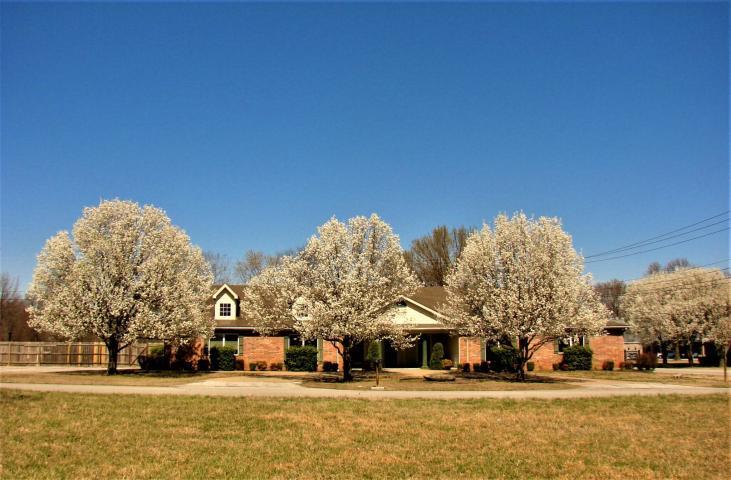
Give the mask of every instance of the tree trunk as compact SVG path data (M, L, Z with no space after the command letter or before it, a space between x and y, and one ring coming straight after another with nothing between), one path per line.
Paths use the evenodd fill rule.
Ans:
M343 382L349 382L353 380L351 368L351 341L349 337L345 337L342 341L341 344L343 348L342 354L343 364Z
M343 351L343 382L349 382L353 380L352 372L351 369L350 348L345 348L344 346Z
M518 353L517 357L516 374L516 378L520 381L525 381L526 378L525 373L525 366L527 362L528 352L528 340L521 338L518 341Z
M723 356L722 360L723 364L724 380L724 382L727 382L727 368L728 348L728 344L726 344L723 349Z
M675 359L676 361L680 360L680 346L679 341L676 341L674 347L675 345Z
M668 364L668 352L667 343L661 340L660 344L662 361L663 366L667 366Z
M112 338L107 342L108 356L108 360L107 375L117 375L117 367L119 348L119 343L116 338Z
M693 365L693 356L692 341L693 340L689 339L687 349L689 366L692 367Z

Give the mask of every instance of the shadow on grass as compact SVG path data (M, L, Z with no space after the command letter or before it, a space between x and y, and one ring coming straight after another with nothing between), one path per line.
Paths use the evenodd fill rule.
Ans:
M559 378L546 375L540 375L526 374L525 379L523 380L518 379L514 373L500 373L492 372L490 373L457 373L456 376L461 379L476 381L495 381L519 384L533 383L544 384L554 384L567 383L571 381L576 381L573 379Z
M118 369L117 374L112 376L128 378L186 378L201 377L209 375L213 373L220 373L218 372L197 372L177 370L151 370L129 369ZM57 372L60 375L65 375L82 377L86 378L93 377L108 377L107 372L103 370L86 371L80 370L79 371Z
M424 375L403 375L392 373L380 374L380 383L422 383L427 381L426 376L434 378L440 376L453 377L455 383L461 384L470 383L488 383L492 382L522 384L564 384L577 381L577 379L558 378L549 376L527 375L525 380L519 380L514 373L477 373L445 372L426 370ZM325 383L344 383L341 375L335 374L320 374L307 378L308 382ZM375 372L353 372L353 381L348 383L374 382L376 378Z

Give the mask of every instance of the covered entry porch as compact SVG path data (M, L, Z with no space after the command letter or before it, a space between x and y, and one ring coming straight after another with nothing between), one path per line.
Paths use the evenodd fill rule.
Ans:
M420 333L417 340L413 346L409 348L401 350L396 350L388 341L384 342L383 351L383 364L384 368L428 368L433 346L437 343L441 343L444 349L444 358L452 360L456 366L458 362L459 349L457 336L451 336L447 330L441 331L425 333Z

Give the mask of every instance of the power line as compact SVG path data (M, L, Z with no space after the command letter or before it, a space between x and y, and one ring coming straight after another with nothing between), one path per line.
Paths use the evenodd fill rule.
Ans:
M631 247L626 247L615 249L614 253L619 253L623 251L632 250L654 244L664 242L670 240L674 238L682 237L689 234L697 231L704 230L710 227L724 223L728 222L729 220L727 217L726 219L700 227L681 233L669 236L665 238L644 243L642 245ZM584 258L590 258L605 255L599 254L588 256Z
M587 264L607 261L631 256L654 251L685 243L719 233L729 230L729 227L727 227L722 229L711 232L693 237L680 241L654 248L616 256L601 259L597 259L591 260L584 262Z
M659 239L704 223L708 221L728 214L730 210L726 211L686 226L655 236L617 248L585 256L585 258L591 258L616 253L630 249L639 248L650 244L684 235L693 231L701 230L716 224L728 221L728 219L725 219L719 222L701 227L697 229L660 240L652 242L654 240Z

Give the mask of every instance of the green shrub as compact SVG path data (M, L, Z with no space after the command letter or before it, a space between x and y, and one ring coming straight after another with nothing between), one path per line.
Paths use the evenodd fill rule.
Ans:
M558 371L560 368L561 364L559 363L553 363L552 366L553 371Z
M603 361L602 369L606 371L613 371L615 366L613 360L608 360L604 362Z
M220 352L219 347L211 347L209 353L210 369L214 371L220 370Z
M375 370L377 365L380 364L381 358L381 351L380 344L374 341L369 343L366 355L366 359L365 368L369 370Z
M266 361L260 361L256 362L257 366L257 370L262 371L266 371L268 365Z
M165 352L165 348L164 345L154 345L154 346L148 348L148 354L151 356L164 356Z
M165 354L164 345L155 345L148 348L148 351L146 355L140 355L137 360L141 369L146 370L164 370L169 369L170 365L169 359Z
M258 363L254 361L250 361L249 364L249 370L252 371L256 371L257 369Z
M442 369L449 370L455 365L451 359L443 359L442 362Z
M218 352L218 370L231 371L235 370L235 363L236 349L232 347L225 346L217 348ZM213 360L210 361L213 363Z
M202 358L198 360L198 362L197 367L198 371L209 371L210 369L210 360L206 358Z
M535 363L531 361L530 361L526 363L527 369L527 371L531 372L534 371L535 367Z
M479 363L472 363L472 371L475 372L479 372L481 364Z
M288 371L317 371L317 357L318 353L317 348L310 346L292 346L287 349L285 357L285 364Z
M498 346L494 347L491 347L489 351L490 365L490 370L494 372L513 372L515 369L515 353L513 349Z
M280 362L272 362L271 364L270 362L269 369L272 371L279 371L283 370L283 364Z
M564 348L563 357L563 363L567 368L569 370L591 370L592 366L592 350L588 347L577 345Z
M443 368L441 362L444 357L444 349L442 343L436 342L432 347L432 349L429 366L430 369L439 370Z
M633 361L625 361L627 362L623 362L620 364L620 368L626 370L633 370L633 369L635 365Z
M650 352L646 352L641 354L638 358L636 365L639 370L654 370L657 365L657 359L656 355Z
M465 373L469 373L470 371L470 364L468 363L462 363L464 364L460 364L458 367L459 370Z
M486 360L484 360L480 362L480 366L479 371L485 373L489 372L490 371L489 366L489 362Z
M337 372L338 370L338 363L336 362L324 361L323 364L323 371L326 372Z

